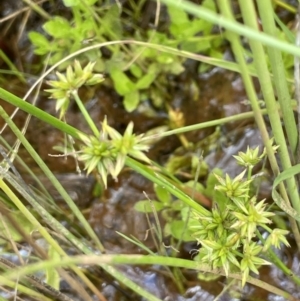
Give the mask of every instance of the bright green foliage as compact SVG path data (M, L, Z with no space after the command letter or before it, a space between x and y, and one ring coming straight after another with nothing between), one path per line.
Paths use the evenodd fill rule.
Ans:
M181 9L174 6L169 6L168 11L171 20L170 31L173 36L179 43L180 49L193 52L199 52L208 51L215 46L213 42L217 43L221 41L216 40L214 36L210 36L212 30L214 25L213 24L202 19L194 19L190 20L188 14ZM207 0L202 2L202 7L209 9L212 11L216 11L215 2L211 0ZM205 40L202 35L197 35L201 32L205 36Z
M216 174L216 178L218 182L214 189L220 192L226 197L225 202L226 206L222 205L221 200L214 199L215 203L209 216L193 211L191 219L189 222L189 228L193 236L201 246L197 259L202 263L211 265L212 269L219 268L223 268L226 274L239 271L242 273L242 285L245 284L250 271L258 274L258 268L263 265L270 263L260 257L269 247L273 247L280 248L280 243L289 246L285 236L289 231L277 229L272 230L267 225L271 223L270 217L274 216L274 213L268 212L264 200L258 201L256 197L251 195L250 187L252 180L249 176L249 170L265 156L265 152L259 156L258 152L258 148L252 150L248 148L246 153L239 152L239 156L235 156L238 162L248 168L248 179L244 179L247 169L233 179L228 175L224 177ZM256 234L260 227L269 233L264 248L257 240Z
M39 55L50 55L50 59L46 62L51 65L56 63L71 53L90 45L117 40L133 39L139 41L150 41L154 44L173 47L183 50L198 53L207 53L212 57L222 57L222 53L218 49L224 38L217 34L211 34L214 25L204 20L191 19L187 13L171 6L167 7L170 16L170 20L167 26L163 25L156 30L143 31L138 28L133 34L127 31L128 23L135 27L134 18L121 18L122 8L116 4L101 6L101 1L89 0L82 1L76 0L63 0L65 6L70 7L73 16L71 21L57 15L43 25L43 29L49 38L38 32L29 32L29 39L35 47L35 53ZM155 107L162 107L169 96L168 89L168 75L178 75L185 70L184 63L186 59L178 57L171 53L160 52L159 50L147 48L141 49L141 46L129 45L122 47L117 44L106 46L111 55L103 57L99 49L91 50L78 56L78 60L85 64L89 61L95 62L95 69L99 72L104 72L110 75L115 90L122 96L125 109L129 112L135 110L143 99L151 99ZM205 0L202 5L209 10L217 11L213 0ZM61 70L68 66L67 62L59 66ZM137 16L142 12L136 12Z
M252 167L252 168L261 161L266 154L265 155L265 151L259 156L258 157L259 147L258 147L254 149L250 149L248 146L246 153L240 152L239 152L238 156L233 156L237 161L239 165L241 165L247 168L248 167Z
M250 271L255 272L253 273L259 274L257 267L259 267L262 265L267 265L271 264L267 261L255 255L259 255L262 251L262 246L257 245L257 243L253 242L248 243L250 244L245 244L244 246L243 259L241 260L241 264L240 266L243 277L242 278L242 284L243 286L246 282Z
M272 232L268 237L266 241L264 246L263 251L265 251L272 245L276 247L276 248L280 248L280 243L282 243L287 246L289 247L290 246L286 238L285 237L289 232L289 231L275 228Z
M89 5L90 6L96 3L99 0L84 0L84 2L81 0L63 0L64 5L68 7L77 7L75 6L81 7L82 5L83 2L85 5Z
M104 79L102 74L96 74L92 73L95 63L89 63L83 70L79 62L80 61L75 60L73 69L71 65L68 67L65 75L61 73L57 72L56 74L59 80L57 81L49 81L48 84L53 88L45 90L51 94L51 98L56 99L56 111L60 111L60 119L64 116L69 106L70 100L73 92L78 90L81 86L85 85L89 86L94 85L101 83Z
M243 181L243 178L245 174L246 170L243 171L243 172L233 179L232 180L228 174L223 178L216 175L216 177L218 180L220 185L217 186L216 189L225 193L227 197L232 198L237 198L243 196L248 195L249 189L249 185L251 181Z
M149 146L141 141L142 135L136 136L133 132L133 122L129 123L123 136L113 128L108 125L106 117L102 124L102 130L100 133L93 122L90 118L77 94L78 89L84 85L96 85L104 80L102 74L94 74L93 70L95 63L89 63L86 67L82 68L79 61L75 61L73 69L70 65L67 69L66 74L56 73L59 81L48 81L53 88L46 91L51 93L51 97L57 100L56 109L60 111L60 119L64 116L68 108L71 97L75 98L87 121L94 132L94 136L88 136L84 134L79 135L84 145L79 152L78 160L83 162L88 174L95 170L98 172L104 184L105 188L107 187L107 177L109 173L115 180L124 166L127 155L147 163L151 163L143 152L148 150Z
M107 186L107 177L109 173L116 181L118 175L124 166L127 155L150 164L148 157L143 152L148 150L149 146L141 142L142 135L136 136L132 133L133 129L133 123L130 122L123 136L107 124L107 120L105 119L102 124L102 130L99 137L82 135L81 138L85 145L84 145L79 153L78 160L83 161L88 174L95 170L98 172L101 177L106 189Z

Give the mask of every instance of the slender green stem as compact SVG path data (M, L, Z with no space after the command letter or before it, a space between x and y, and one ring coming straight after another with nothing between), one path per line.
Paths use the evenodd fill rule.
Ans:
M21 283L16 283L16 281L12 281L5 278L1 275L0 276L0 282L1 284L11 288L13 289L17 289L18 292L23 294L27 294L29 296L33 299L43 301L53 301L52 297L51 299L45 296L41 293L39 293L31 289L26 286L19 284ZM3 299L0 299L0 301L5 300L3 301L7 301L7 299Z
M103 246L89 224L86 220L81 212L65 190L50 170L47 166L39 156L27 140L6 113L1 106L0 108L0 115L5 121L31 155L36 162L44 172L47 177L51 182L64 199L74 214L82 224L87 232L93 240L98 246L100 251L105 251Z
M289 153L281 123L281 118L276 103L275 96L266 60L266 56L262 45L260 42L253 40L249 40L254 59L254 64L257 70L260 83L272 129L276 144L280 146L279 151L280 158L284 171L292 166ZM252 1L243 1L239 0L240 5L245 24L258 31L257 18L254 5ZM287 184L287 190L294 208L300 214L300 205L296 182L294 177L293 177L286 180ZM267 145L268 156L270 159L269 154L268 147Z
M205 216L209 216L210 212L188 196L174 185L167 180L164 176L159 174L152 170L148 167L142 164L131 158L126 157L126 165L130 167L154 183L166 188L172 194L177 197L189 206L199 212Z
M118 265L120 264L143 265L157 265L178 267L212 273L217 275L221 275L225 276L225 272L221 269L212 269L209 267L204 267L201 263L190 260L160 256L126 255L105 255L95 256L97 255L71 257L63 258L63 260L59 260L55 259L32 264L13 271L7 272L1 276L7 279L11 279L28 274L32 274L37 271L45 269L49 267L53 268L57 266L67 266L78 263L86 265L101 264L101 265L114 264ZM263 289L272 293L283 297L288 300L295 301L294 297L288 293L278 288L260 280L249 276L247 282L255 286L263 288ZM241 280L243 276L239 273L228 273L230 278Z
M241 45L239 37L235 34L229 31L225 33L227 37L231 43L233 51L237 61L239 64L243 80L247 94L251 104L252 109L254 113L256 122L260 131L267 153L273 172L276 176L280 173L279 169L270 138L263 119L257 99L256 92L250 75L243 55L244 51ZM234 18L231 9L230 3L226 0L219 0L220 8L224 16L225 16L229 19ZM293 232L294 233L298 248L300 249L300 237L297 225L294 219L289 218ZM286 202L290 202L289 201L286 190L282 182L279 188L282 196Z
M21 82L25 84L26 82L26 80L22 72L20 72L9 58L4 51L0 49L0 57L8 66L11 70L13 74L15 74L20 81ZM1 71L2 73L2 70Z
M84 133L54 117L40 109L28 103L16 96L5 90L0 87L0 96L2 99L28 113L36 117L50 125L71 136L76 139L80 139L80 135L85 135ZM142 140L149 140L157 138L164 137L172 135L205 128L215 126L226 123L255 117L253 112L247 112L219 119L188 126L187 126L162 133L144 137ZM264 109L262 109L260 114L265 114L268 112Z
M277 93L281 111L290 147L292 151L292 155L295 155L296 152L298 136L296 123L292 106L291 95L290 95L286 79L283 75L285 74L285 70L281 51L274 47L267 47L268 55L272 72L273 73L274 87ZM269 35L276 36L278 32L278 30L275 25L274 17L274 13L272 5L270 1L257 1L257 3L264 31Z
M187 1L185 0L178 1L170 0L161 0L161 2L166 4L175 6L188 12L193 15L217 25L233 32L239 34L252 40L261 42L262 44L274 47L288 53L292 54L296 56L300 56L300 49L294 45L284 42L280 41L276 38L262 32L257 31L250 27L244 25L234 20L230 20L222 15L217 14L208 9ZM242 1L245 2L251 2L249 1Z
M96 137L99 137L100 135L99 131L96 126L92 119L91 118L80 98L79 98L77 90L76 90L72 92L72 94L78 106L86 121L90 127L93 133Z
M63 122L57 118L52 116L49 114L31 104L26 102L20 98L7 91L2 88L0 88L0 98L11 104L28 113L34 116L48 124L49 124L63 132L75 138L80 139L79 134L82 135L86 135L75 128Z
M26 3L26 5L27 3L29 7L40 15L44 18L48 20L52 18L50 14L49 14L37 4L31 0L24 0L22 1Z
M248 181L251 180L253 168L252 166L250 167L248 167L247 174L247 179Z
M214 120L200 123L192 125L186 126L176 129L157 134L146 136L140 140L144 141L155 139L164 137L176 134L178 134L190 131L202 129L215 126L235 121L242 120L255 117L253 112L245 112L247 113L242 113L235 115ZM265 114L268 112L264 109L260 110L259 108L261 114Z
M4 108L0 107L0 115L8 124L12 130L20 140L29 153L32 155L36 162L41 168L57 190L61 193L62 197L66 200L71 209L80 221L100 250L103 249L102 245L90 226L67 193L45 164L25 138L3 109ZM25 191L21 190L21 195L26 196L27 199L33 201L33 207L39 208L37 212L41 214L43 218L51 224L51 226L56 232L61 233L69 239L79 250L85 254L92 254L92 250L80 240L78 239L58 222L42 207ZM161 301L137 285L112 266L101 264L102 268L116 279L140 295L151 301ZM83 274L80 278L84 279L84 274L79 269L75 271L78 275ZM59 246L58 253L65 256L64 252ZM14 186L23 189L19 187L17 182L14 182Z

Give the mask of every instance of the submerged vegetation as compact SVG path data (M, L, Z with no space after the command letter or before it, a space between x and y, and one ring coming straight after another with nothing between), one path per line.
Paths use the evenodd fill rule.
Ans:
M15 138L1 138L0 194L1 234L0 275L1 300L17 295L32 300L121 300L133 298L128 291L134 291L134 299L161 300L168 296L148 289L117 265L151 265L161 267L155 272L166 276L175 284L176 292L171 298L185 298L190 287L186 269L196 270L198 281L213 281L211 277L225 276L224 283L232 289L221 294L243 293L246 285L253 285L289 300L297 300L300 278L278 250L293 247L294 253L300 250L299 155L299 123L295 103L300 103L299 44L299 26L288 23L295 20L296 7L277 1L238 1L233 12L231 0L205 0L196 5L188 1L128 1L124 3L95 0L51 0L45 4L26 1L31 12L41 18L41 28L29 28L30 51L36 53L35 64L28 69L43 73L32 85L32 76L23 74L2 49L0 56L10 70L10 79L31 83L25 97L19 98L4 75L0 74L3 86L0 90L1 105L0 114L4 122L2 132L8 128ZM45 127L57 128L60 135L53 158L74 158L73 171L95 179L93 195L95 204L105 206L107 192L128 169L150 181L153 193L145 191L146 198L133 199L134 214L142 216L145 226L145 243L131 233L125 234L118 228L119 237L136 246L136 254L117 254L109 245L91 221L96 207L82 208L74 201L74 194L68 193L36 148L35 141L27 137L32 115ZM238 73L245 89L249 111L223 118L216 118L190 125L184 112L187 99L178 103L171 92L182 87L195 106L203 99L196 77L213 72L219 68ZM207 157L231 141L224 129L225 124L254 118L261 140L260 145L243 145L244 150L233 154L235 170L231 172L209 165ZM90 100L99 97L98 91L107 91L122 100L124 120L114 120L114 105L100 117L92 113ZM295 291L258 277L265 265L275 267L295 284ZM165 138L173 135L179 139L176 149L168 150L161 156L150 154L161 141L166 149ZM55 105L56 116L27 100L35 88L38 101L45 101L45 94ZM57 203L38 178L42 171L68 207ZM6 111L7 103L29 115L21 127ZM158 125L137 127L129 118L140 115L143 121L164 115ZM101 286L108 287L111 282L124 292L124 297L102 292ZM214 128L201 139L188 136L190 132ZM270 192L261 198L264 177L268 177ZM82 117L83 122L70 122L72 110ZM67 294L62 292L62 281L67 282L73 293ZM25 163L24 149L34 162L32 166ZM34 179L39 189L27 183L27 175ZM187 248L190 255L183 257L181 251ZM13 253L18 257L18 264L12 263ZM120 202L123 214L129 208ZM288 12L289 21L279 18ZM118 188L124 195L129 187ZM106 275L98 277L102 269ZM147 244L150 235L153 244ZM116 220L125 218L121 213ZM54 7L60 7L56 15Z

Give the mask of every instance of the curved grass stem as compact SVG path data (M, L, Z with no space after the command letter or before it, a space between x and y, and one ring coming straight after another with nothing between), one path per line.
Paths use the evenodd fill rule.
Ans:
M85 119L92 131L96 138L100 136L100 133L95 124L91 118L90 114L87 111L84 105L78 95L78 94L77 90L73 90L75 91L72 91L72 94L75 100L75 101L79 108L81 112Z

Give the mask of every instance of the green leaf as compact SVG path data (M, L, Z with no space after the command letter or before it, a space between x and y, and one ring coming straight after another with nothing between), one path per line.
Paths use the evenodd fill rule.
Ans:
M173 211L181 211L184 206L185 206L183 202L179 200L176 200L172 202L171 205Z
M216 12L216 5L214 0L204 0L202 3L202 7L204 7L213 11Z
M191 41L185 41L182 43L181 44L181 49L186 51L193 52L203 52L210 49L212 47L210 41L207 40L200 37L199 39Z
M117 4L113 5L111 5L109 10L106 13L101 23L104 28L105 32L110 36L115 39L123 39L123 27L121 23L120 12L121 12Z
M72 35L72 29L68 21L65 19L61 17L54 17L53 19L47 22L43 25L43 29L50 35L55 38L70 37L68 36Z
M295 36L293 32L282 22L275 12L274 13L273 15L276 22L284 33L288 41L289 42L293 44L295 43Z
M170 227L171 235L175 238L179 240L181 239L184 241L192 241L193 239L189 230L184 228L186 227L186 226L184 221L180 220L175 220L170 223ZM184 234L183 232L184 230Z
M157 73L155 72L151 72L153 73L148 73L145 75L137 82L136 87L138 89L145 89L149 88L152 83L153 83L156 78Z
M191 162L190 163L191 159L190 158L184 155L180 156L176 156L172 155L174 156L170 156L166 164L166 167L167 171L173 174L174 174L182 168L186 166L189 166Z
M169 6L168 7L168 13L170 17L172 25L173 24L175 24L179 26L179 27L190 23L187 13L183 10L172 5L171 5Z
M174 56L167 53L162 53L164 54L160 54L159 57L158 55L156 60L158 60L156 61L162 64L172 64L174 61Z
M126 94L123 101L124 106L127 112L131 112L136 109L139 103L139 92L137 91L133 91L133 92Z
M43 35L37 32L32 31L30 32L29 32L28 36L31 42L36 48L34 51L36 54L42 55L47 54L50 50L50 44L46 37Z
M155 184L154 187L155 192L157 197L160 202L167 204L171 202L172 197L169 191L167 190L163 187L159 185Z
M191 214L191 208L187 206L186 206L182 208L181 211L181 216L183 221L186 221L189 217L189 222L192 223L190 222L195 222L195 219L192 219L190 218Z
M142 77L143 73L140 67L136 64L132 64L130 67L130 71L132 74L133 75L137 78L138 78Z
M94 27L95 25L94 21L91 19L86 19L88 20L83 20L83 21L76 29L77 32L78 30L78 38L76 39L86 39L93 38L95 33Z
M71 7L76 6L80 4L80 0L63 0L64 5L67 7Z
M117 91L119 95L123 96L132 92L136 90L136 86L135 85L128 77L125 73L118 68L116 67L112 67L110 71L110 75L114 83L115 88Z
M152 213L154 210L158 212L159 211L160 211L165 207L163 203L156 201L143 200L136 202L134 206L134 209L139 212L148 213Z
M98 0L85 0L85 4L88 4L86 5L91 6L95 4Z
M62 59L63 57L63 52L60 51L55 53L50 57L49 62L49 64L52 65L56 63ZM67 62L63 63L65 64L60 65L60 67L61 69L66 68L71 63Z

